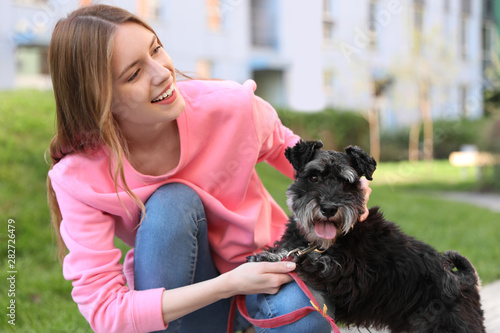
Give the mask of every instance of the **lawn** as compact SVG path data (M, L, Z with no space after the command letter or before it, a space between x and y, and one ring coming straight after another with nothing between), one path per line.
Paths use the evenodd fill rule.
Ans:
M0 167L0 207L2 214L0 225L1 260L0 301L1 314L0 331L35 332L92 332L71 299L71 283L63 279L61 267L55 258L48 211L46 204L45 181L48 166L44 160L44 154L54 130L53 99L51 92L22 91L18 92L0 92L0 121L2 125L0 136L0 155L4 161ZM454 248L471 259L485 283L500 279L500 248L497 244L500 237L500 215L469 205L441 200L428 193L439 190L471 190L475 185L471 178L464 178L460 170L452 167L446 162L438 161L431 166L424 163L382 163L376 171L372 185L373 193L369 204L381 206L387 218L396 222L408 233L435 246L440 251ZM269 190L281 206L285 205L285 190L290 181L265 165L259 165L258 170ZM15 236L15 267L8 268L8 246L9 235ZM15 326L8 324L7 307L15 299ZM14 295L9 295L8 271L15 271ZM8 233L8 219L15 221L15 233Z

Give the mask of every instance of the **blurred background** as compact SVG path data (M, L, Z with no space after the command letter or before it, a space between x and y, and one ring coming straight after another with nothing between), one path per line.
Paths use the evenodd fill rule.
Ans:
M368 122L370 132L366 142L376 160L387 160L447 158L452 150L499 150L498 119L495 128L476 124L485 117L495 118L500 100L500 72L498 39L500 11L500 2L496 0L317 0L305 2L300 0L132 0L112 1L56 0L2 0L0 9L0 89L38 88L50 89L49 69L46 61L51 32L57 20L79 6L97 3L118 5L143 17L153 26L178 69L200 78L218 78L243 82L250 78L258 83L257 93L280 110L306 112L315 112L330 109L355 112ZM330 134L322 140L329 146L337 148L344 143ZM364 135L354 128L357 137Z
M2 260L0 308L5 308L12 297L3 292L7 260L8 219L16 220L17 322L16 327L1 318L0 327L21 332L89 332L90 328L70 298L71 284L62 278L61 267L55 259L45 192L45 179L48 169L44 153L54 133L54 106L47 57L52 29L58 20L80 6L98 3L120 6L146 19L154 29L179 70L195 78L213 78L239 81L256 80L258 87L256 93L271 103L277 110L283 123L306 139L321 139L327 148L340 150L351 144L358 144L380 162L374 177L371 205L381 205L389 219L398 222L405 231L431 244L441 251L453 248L470 258L486 285L491 285L500 279L500 130L500 0L140 0L102 1L62 0L0 0L0 159L0 207L2 215L0 235ZM286 210L285 191L291 180L281 177L265 165L258 165L258 171L270 192ZM499 317L500 305L493 311L489 317ZM499 284L493 296L500 300ZM127 249L118 239L117 247Z

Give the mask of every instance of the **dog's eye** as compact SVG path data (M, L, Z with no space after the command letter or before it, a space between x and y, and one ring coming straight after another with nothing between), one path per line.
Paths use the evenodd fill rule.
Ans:
M318 176L312 175L314 176L310 176L309 179L309 181L314 183L319 181L319 180Z

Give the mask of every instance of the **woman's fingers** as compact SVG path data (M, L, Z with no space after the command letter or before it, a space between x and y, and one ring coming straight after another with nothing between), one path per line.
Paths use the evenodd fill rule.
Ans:
M275 294L279 289L282 284L287 283L294 280L287 274L295 269L295 263L291 262L258 262L256 263L247 263L240 266L231 272L233 275L234 282L238 285L239 293L244 294L251 294L262 293Z
M365 209L363 214L359 216L358 220L363 223L367 218L369 214L369 212L367 204L369 200L370 195L372 191L372 190L369 186L369 181L365 178L361 178L360 181L360 186L364 193L365 199Z

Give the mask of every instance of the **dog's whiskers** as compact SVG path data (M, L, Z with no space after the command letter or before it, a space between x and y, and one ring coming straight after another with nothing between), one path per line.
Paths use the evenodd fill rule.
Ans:
M342 232L344 235L348 233L354 226L354 223L355 225L357 219L357 215L355 211L352 207L341 207L338 212L340 216L340 220L342 221Z

